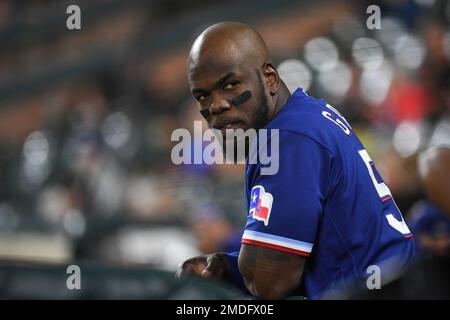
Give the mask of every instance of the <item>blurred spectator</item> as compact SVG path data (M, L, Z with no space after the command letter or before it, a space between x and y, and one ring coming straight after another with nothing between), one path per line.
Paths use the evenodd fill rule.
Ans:
M421 253L424 256L432 255L437 256L445 256L450 255L450 218L445 214L428 202L426 201L421 201L414 206L409 214L408 225L415 236Z

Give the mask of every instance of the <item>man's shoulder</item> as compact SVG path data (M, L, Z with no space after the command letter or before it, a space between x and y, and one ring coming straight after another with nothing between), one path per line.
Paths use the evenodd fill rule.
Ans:
M331 106L324 100L307 95L306 92L297 90L289 99L285 105L276 116L269 124L268 129L277 129L281 132L289 133L288 138L294 138L297 136L306 136L330 150L334 150L345 139L352 135L352 128L336 109Z
M272 120L269 124L269 128L277 128L281 130L285 130L302 133L309 127L316 125L319 120L319 116L323 107L326 102L309 95L303 90L297 89L290 97L286 103Z

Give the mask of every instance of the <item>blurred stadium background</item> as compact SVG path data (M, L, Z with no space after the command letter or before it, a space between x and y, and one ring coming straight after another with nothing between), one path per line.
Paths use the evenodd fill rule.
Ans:
M340 1L264 0L234 1L178 0L19 1L1 0L0 5L0 256L4 269L11 273L11 261L64 265L74 262L145 268L173 273L179 263L190 256L217 251L230 251L238 248L245 217L243 166L173 165L170 159L171 148L170 133L177 128L193 129L193 120L201 120L188 88L185 63L190 43L204 27L222 20L236 20L256 26L266 40L282 77L290 89L300 86L315 96L326 99L343 113L356 130L396 198L398 205L416 234L424 233L423 249L444 255L449 253L450 222L440 213L421 223L427 203L417 175L416 157L428 147L450 143L450 1L431 0ZM80 5L82 30L69 31L66 27L66 7L71 4ZM381 30L368 30L366 9L371 3L381 7Z

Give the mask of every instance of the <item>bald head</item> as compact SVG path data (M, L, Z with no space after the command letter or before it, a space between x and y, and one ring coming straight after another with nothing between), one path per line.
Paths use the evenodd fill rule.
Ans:
M201 113L211 127L218 129L230 128L247 130L251 128L256 129L264 127L284 104L290 95L289 91L280 78L276 69L272 64L267 46L259 33L249 26L244 24L233 22L222 22L206 28L195 40L190 51L188 61L188 78L192 94L198 104Z
M232 22L222 22L213 25L204 30L195 40L191 48L189 56L188 65L190 71L195 68L201 63L209 63L213 64L218 61L239 63L246 64L255 68L261 68L265 62L270 62L270 57L268 49L263 39L259 33L251 27L242 23Z
M433 203L435 205L440 208L445 212L450 215L450 198L449 194L450 188L450 147L445 147L443 146L430 149L420 155L419 160L419 174L426 192L429 198Z

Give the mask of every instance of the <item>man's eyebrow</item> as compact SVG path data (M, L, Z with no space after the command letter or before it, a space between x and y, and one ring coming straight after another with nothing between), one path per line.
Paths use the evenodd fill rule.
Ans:
M219 86L222 86L228 79L236 76L235 72L232 71L227 73L218 80L217 80L216 84ZM195 88L191 90L191 92L193 95L201 93L205 93L208 91L200 88Z
M222 85L227 80L232 77L236 76L236 74L235 73L231 71L231 72L226 73L225 75L220 78L217 82L218 85Z
M195 88L191 90L191 92L193 95L201 93L205 93L207 91L199 88Z

